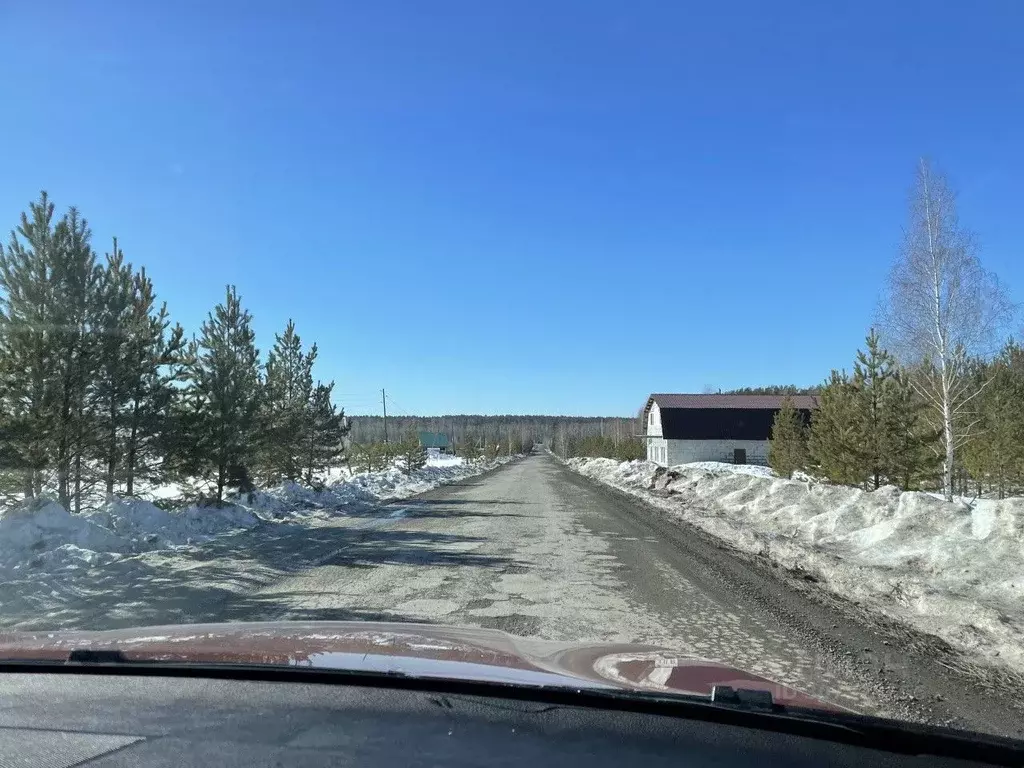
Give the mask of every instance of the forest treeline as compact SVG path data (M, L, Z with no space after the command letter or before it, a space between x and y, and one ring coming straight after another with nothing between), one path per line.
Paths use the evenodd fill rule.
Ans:
M192 337L172 321L147 272L127 261L116 239L103 258L93 250L89 225L74 207L59 216L45 191L22 215L6 246L0 243L0 484L10 498L30 498L53 492L64 507L79 511L85 497L98 491L133 496L141 483L196 478L207 481L210 495L219 501L227 487L250 489L256 481L315 480L341 459L347 428L343 413L332 402L333 382L317 382L312 374L318 348L304 345L290 320L263 359L257 347L251 317L232 286Z
M471 443L481 450L493 445L514 446L518 449L528 450L536 442L558 451L571 442L592 437L606 438L616 444L635 439L639 431L638 419L631 417L584 417L529 415L504 415L490 416L466 414L442 416L387 416L388 439L393 441L412 430L421 430L445 434L452 443L452 449L457 452L463 444ZM352 443L361 445L383 443L385 438L385 427L383 416L351 416L349 420L351 428L350 436Z

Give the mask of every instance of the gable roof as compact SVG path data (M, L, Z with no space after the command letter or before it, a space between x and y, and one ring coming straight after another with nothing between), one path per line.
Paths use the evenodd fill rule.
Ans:
M436 433L428 431L419 431L419 441L422 448L449 448L449 443L448 436L442 433Z
M643 411L649 411L652 403L657 403L660 409L729 409L734 408L779 410L787 396L783 395L712 394L651 394ZM789 395L795 409L810 410L818 408L818 397L811 395Z

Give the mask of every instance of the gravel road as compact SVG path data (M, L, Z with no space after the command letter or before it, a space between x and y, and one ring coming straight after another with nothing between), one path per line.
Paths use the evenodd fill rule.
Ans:
M356 617L491 627L522 636L569 641L620 641L648 643L732 664L860 712L1024 736L1024 715L1006 680L984 680L962 670L949 649L821 594L815 587L736 553L693 529L672 522L641 501L576 474L548 455L535 455L486 474L387 507L337 531L337 549L312 566L261 589L261 599L275 611L259 618L345 619Z

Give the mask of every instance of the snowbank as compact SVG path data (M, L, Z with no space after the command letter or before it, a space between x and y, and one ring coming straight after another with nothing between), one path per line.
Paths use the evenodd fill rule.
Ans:
M74 516L54 501L38 500L15 507L0 514L0 572L33 569L38 573L104 565L127 555L199 544L221 535L254 528L268 521L297 521L334 516L393 498L403 498L483 472L508 460L469 462L446 460L438 467L429 465L408 475L397 469L351 475L339 473L333 483L318 491L290 482L269 490L236 496L222 507L194 505L172 510L161 509L149 501L113 499L96 511ZM157 494L156 498L168 498L167 494Z
M180 545L199 543L219 534L254 527L261 519L250 511L233 506L218 508L191 507L171 512L163 510L146 501L114 499L98 511L74 516L55 502L47 500L31 502L6 511L0 518L0 569L20 570L27 567L60 570L72 567L102 565L125 555Z
M228 532L255 527L262 521L254 512L236 505L217 507L190 506L184 509L171 511L164 510L147 501L114 499L99 511L88 515L89 519L132 542L138 550L140 541L153 546L145 548L160 548L177 545L197 543Z
M69 553L79 551L105 552L118 551L123 542L116 534L83 517L74 516L55 502L44 501L15 508L0 516L0 567L15 567L43 553L67 546Z
M238 499L238 503L275 518L294 517L325 517L345 511L353 505L368 505L392 499L400 499L428 491L439 486L479 474L509 461L511 457L501 457L495 460L482 460L467 462L458 457L444 457L428 461L425 467L408 474L396 466L386 470L353 474L337 473L322 490L315 490L293 483L288 483Z
M765 469L710 462L665 468L643 461L621 463L608 459L571 459L567 464L578 472L642 497L681 520L707 531L741 550L767 556L784 567L810 574L829 590L934 635L986 661L1005 664L1024 673L1024 498L979 501L972 507L959 502L949 503L922 492L902 492L890 486L871 492L803 480L780 479Z

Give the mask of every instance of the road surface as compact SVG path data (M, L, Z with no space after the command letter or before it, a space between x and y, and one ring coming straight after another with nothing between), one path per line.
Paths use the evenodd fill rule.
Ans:
M534 455L487 474L388 506L360 524L339 530L336 551L323 555L318 564L266 587L260 594L274 610L261 618L329 619L370 618L490 627L523 636L570 641L621 641L650 643L738 666L858 711L1024 736L1024 714L997 681L991 688L949 669L942 649L897 627L878 623L761 564L735 555L696 531L671 522L642 502L575 474L548 455Z
M872 617L754 559L739 555L695 530L671 521L643 502L574 473L547 454L536 454L482 475L410 499L335 518L323 524L274 524L212 542L187 555L156 553L94 569L64 597L0 586L7 625L29 628L101 628L193 622L284 619L413 621L488 627L523 636L565 641L645 642L733 665L859 712L953 725L1024 738L1024 709L1013 695L1020 681L985 679L959 669L961 660L941 643Z

